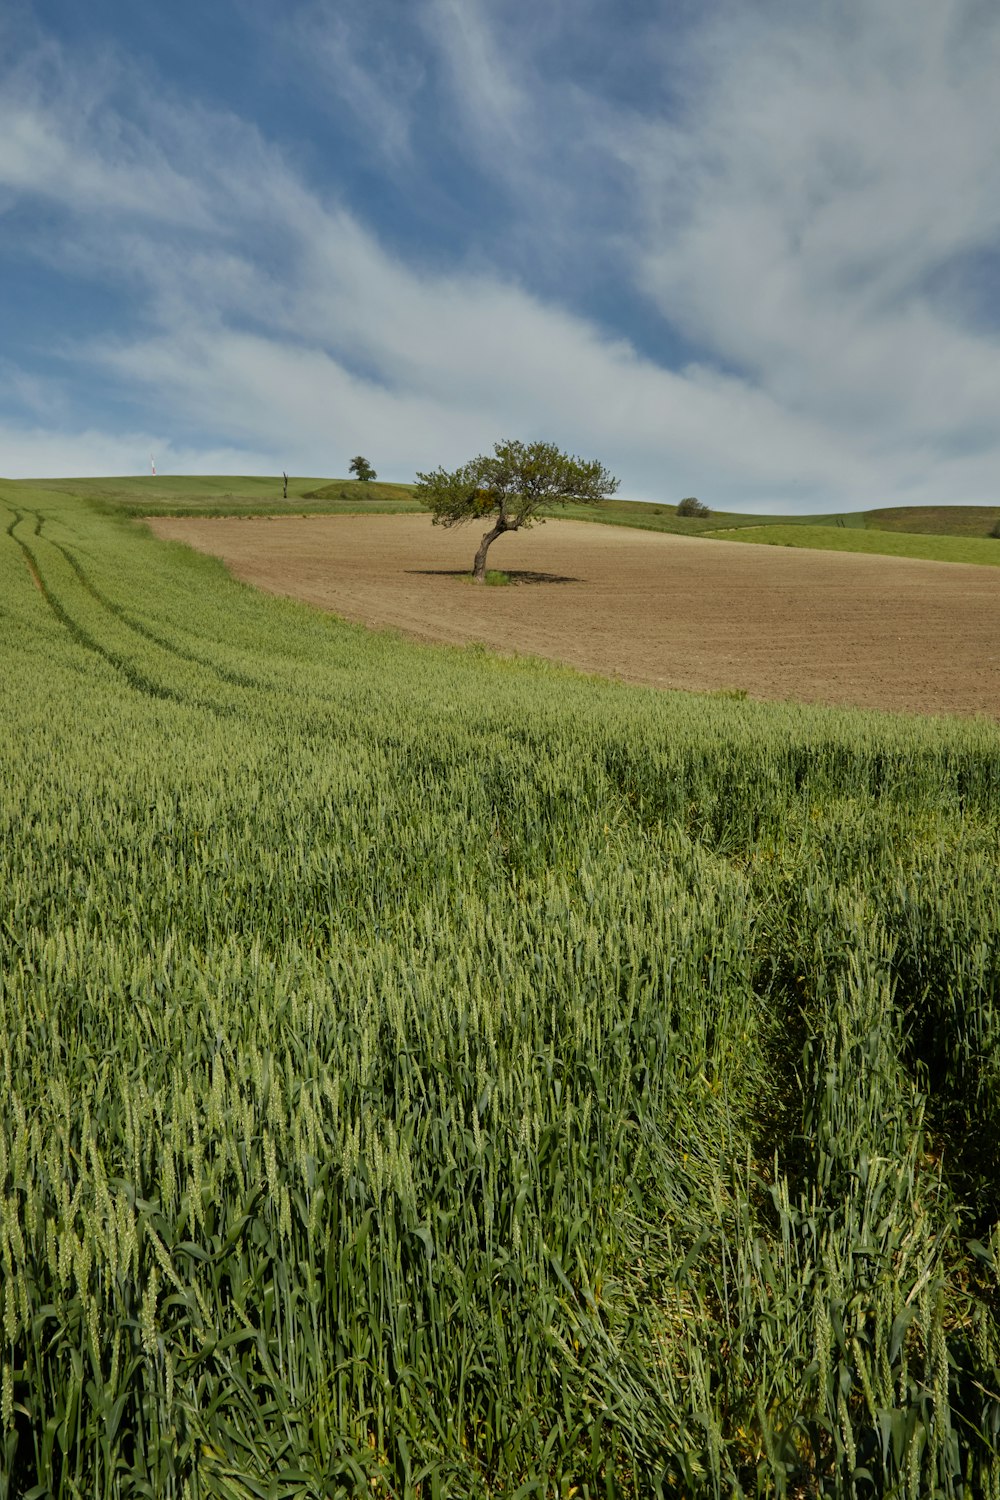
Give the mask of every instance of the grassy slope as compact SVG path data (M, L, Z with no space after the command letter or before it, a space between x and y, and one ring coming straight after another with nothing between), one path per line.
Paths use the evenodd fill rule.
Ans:
M616 500L594 507L571 505L551 513L581 520L669 533L767 544L992 565L1000 563L1000 540L990 538L989 533L1000 514L998 506L954 506L882 508L868 511L795 516L765 515L712 511L706 518L678 519L674 506Z
M863 512L794 516L776 516L714 511L705 518L678 519L675 506L615 499L596 506L570 505L553 508L547 515L664 533L778 545L994 565L1000 561L1000 541L988 537L1000 508L983 506L884 508ZM160 476L20 481L25 488L82 498L105 512L132 515L282 515L419 513L410 485L301 477L290 478L288 501L282 499L281 478L266 476Z
M22 481L10 486L82 498L105 512L131 515L209 515L381 513L416 510L409 485L302 477L289 477L289 500L283 500L281 476L157 476Z
M412 498L413 485L350 480L290 477L288 502L283 501L281 477L261 476L163 476L17 481L13 485L86 499L103 510L136 516L155 514L202 515L361 513L420 510ZM570 505L551 509L549 515L684 534L697 534L717 528L721 521L728 527L762 524L768 518L720 512L705 520L677 519L674 506L614 499L599 506Z
M721 522L728 528L761 525L767 518L753 515L717 512L706 518L677 518L674 506L615 499L594 506L570 503L562 507L554 507L545 513L550 516L684 535L700 535L718 528Z
M719 530L714 533L717 538L748 543L914 558L957 563L1000 566L1000 540L977 536L923 535L905 532L851 530L819 525L791 525L780 523L754 528Z
M898 507L873 509L865 513L867 524L870 528L884 531L987 538L993 527L1000 518L1000 506L948 506Z

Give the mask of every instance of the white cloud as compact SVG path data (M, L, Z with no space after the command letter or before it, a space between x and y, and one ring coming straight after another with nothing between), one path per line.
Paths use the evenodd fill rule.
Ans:
M160 432L106 432L93 429L69 430L38 425L29 428L0 423L0 476L5 479L112 476L149 474L150 453L154 454L159 474L252 474L276 472L268 454L230 445L202 446L175 445Z
M563 111L548 160L574 138L634 181L633 222L607 227L600 253L620 255L620 273L702 352L697 361L671 370L494 269L431 265L387 251L354 212L310 186L295 165L251 124L162 98L121 114L97 85L59 105L23 75L0 99L0 184L46 201L71 228L57 253L112 282L127 275L140 291L144 329L94 338L76 356L137 395L147 390L161 435L0 433L19 473L134 468L122 455L187 444L174 469L212 463L229 471L337 472L353 451L366 451L386 477L410 478L416 469L459 462L504 436L545 437L606 463L623 478L623 494L669 499L696 492L714 506L791 508L996 498L997 338L935 289L935 276L956 258L995 245L1000 228L1000 122L989 101L1000 58L1000 23L987 16L974 36L960 0L859 1L840 20L779 5L704 26L674 67L688 69L683 112L668 120L593 98L578 80L555 80L544 124ZM449 66L454 107L517 197L525 217L546 186L539 114L529 99L530 67L516 68L486 8L431 0L421 14ZM382 83L356 26L316 9L307 18L329 48L324 67L343 66L345 102L362 113ZM387 123L381 149L402 159L411 149L409 102ZM560 205L587 195L586 179L551 185ZM202 447L183 434L217 433Z
M390 256L350 213L315 198L276 153L250 133L224 171L216 161L195 160L205 132L193 123L183 159L195 193L205 178L226 187L213 204L217 232L190 246L135 227L115 241L106 271L126 265L145 287L162 329L153 338L98 340L81 352L92 365L120 376L132 392L144 386L184 424L203 423L264 454L268 464L315 471L338 466L357 447L372 449L384 471L406 478L419 468L460 461L504 435L547 436L587 454L598 447L602 458L625 473L630 492L659 498L707 471L716 484L737 482L757 494L798 482L804 465L812 484L823 478L811 452L819 434L804 442L773 403L737 383L698 369L676 375L638 357L624 341L608 342L584 321L492 276L419 271ZM232 246L240 238L252 246L262 216L280 224L286 266L278 276ZM723 429L741 438L738 456L729 461L716 435ZM105 239L99 234L88 239L89 254L99 263ZM155 181L157 153L145 165Z
M88 90L72 90L57 110L16 86L0 91L0 191L5 190L10 203L16 199L50 200L88 215L110 213L206 228L212 223L207 186L173 169L164 151L134 126L99 109L94 120L95 101Z
M447 63L453 89L460 100L465 128L489 143L491 155L500 157L513 147L520 147L531 127L533 114L528 94L515 81L509 68L508 55L498 43L481 0L430 0L424 11L426 29Z
M730 39L716 30L703 37L703 90L681 123L621 123L617 145L634 174L646 217L635 258L637 275L660 309L702 347L745 372L791 412L812 413L852 448L884 453L985 422L997 399L997 338L970 325L932 293L934 277L952 258L996 244L1000 228L1000 120L993 103L1000 62L1000 18L969 36L970 8L953 0L881 0L877 5L850 5L834 26L831 11L773 12L766 23ZM894 488L893 469L887 465L883 483Z
M277 45L292 45L302 75L330 113L353 116L356 138L363 149L384 156L393 169L409 167L413 159L410 136L413 114L412 98L423 81L422 68L410 54L401 56L387 44L385 31L371 25L370 5L352 0L316 0L297 15L282 15L274 36Z

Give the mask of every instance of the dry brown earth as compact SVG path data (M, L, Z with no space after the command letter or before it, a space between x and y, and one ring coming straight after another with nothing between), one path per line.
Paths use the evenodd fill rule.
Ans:
M367 626L394 628L423 641L480 642L491 648L548 657L588 671L658 687L702 690L743 689L751 696L935 713L1000 715L1000 569L887 557L822 552L689 538L562 520L499 540L489 563L513 574L511 587L480 588L467 580L479 531L434 529L426 516L182 519L161 517L148 522L158 536L182 541L221 558L235 576L269 591L295 597Z

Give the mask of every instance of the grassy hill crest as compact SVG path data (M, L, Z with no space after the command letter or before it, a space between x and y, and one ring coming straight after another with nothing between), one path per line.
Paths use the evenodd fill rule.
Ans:
M713 509L704 517L678 518L676 504L616 499L593 506L569 504L549 512L555 517L690 536L991 565L1000 564L1000 540L990 535L1000 518L1000 505L946 505L872 508L866 511L792 515L747 513ZM160 475L12 481L25 489L80 498L99 511L138 517L153 515L224 516L372 514L411 513L419 510L411 484L321 477L290 477L286 500L281 476L210 476Z

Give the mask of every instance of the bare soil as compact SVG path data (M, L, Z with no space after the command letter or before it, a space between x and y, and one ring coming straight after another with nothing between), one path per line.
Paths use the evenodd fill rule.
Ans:
M1000 569L899 558L753 546L560 520L501 538L490 552L489 566L511 574L510 587L477 587L467 577L482 527L443 530L422 515L307 518L155 518L148 523L158 536L181 541L222 559L234 576L273 593L289 595L366 626L392 628L425 642L482 643L492 649L551 658L591 672L660 688L744 691L754 697L918 712L1000 716Z

